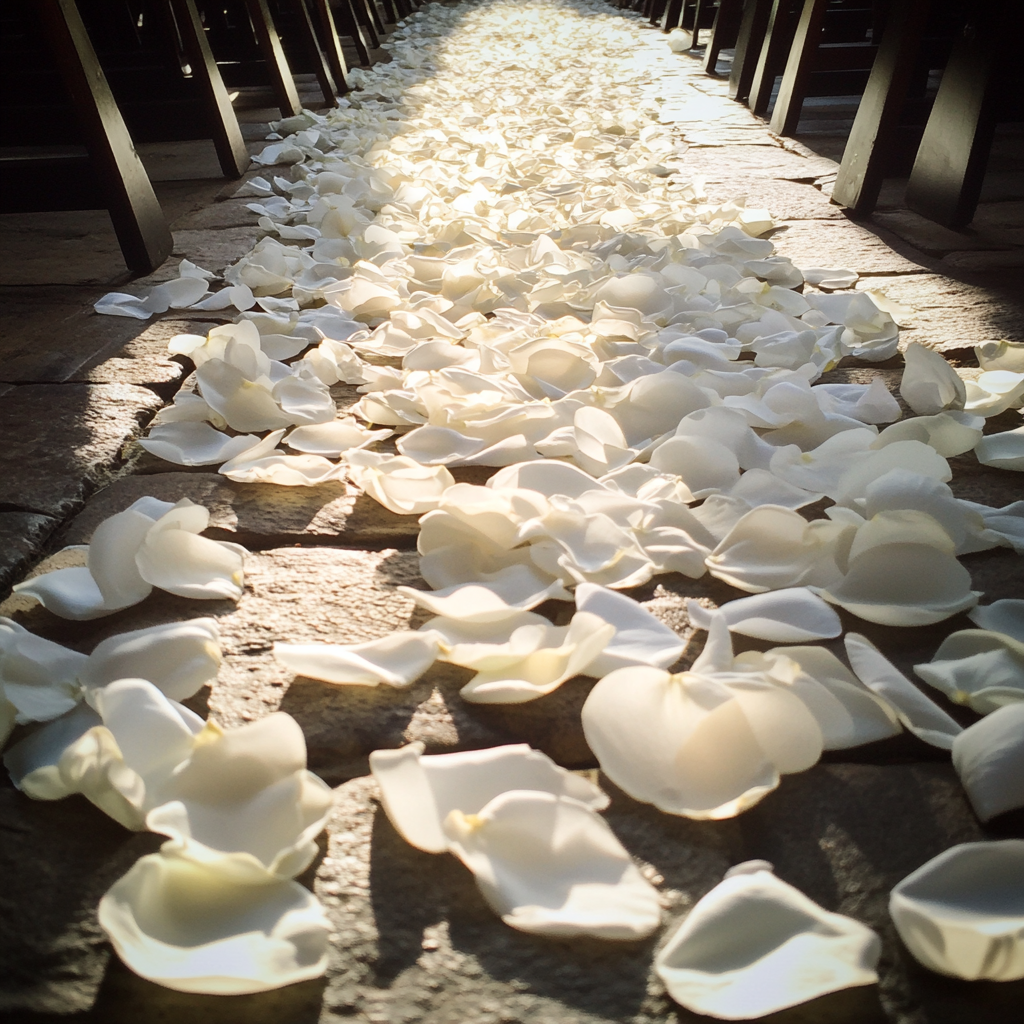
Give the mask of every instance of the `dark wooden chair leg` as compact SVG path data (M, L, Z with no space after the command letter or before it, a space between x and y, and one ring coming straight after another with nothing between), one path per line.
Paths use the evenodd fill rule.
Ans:
M266 0L246 0L246 7L269 72L282 116L290 116L300 113L301 105L296 86Z
M663 32L669 32L672 28L679 27L683 11L683 0L667 0L661 21L661 27Z
M367 66L371 63L369 52L371 44L365 32L356 15L352 0L338 0L337 4L333 7L336 30L351 39L356 50L361 65ZM330 6L329 0L317 0L318 4L325 3Z
M715 75L719 56L722 50L736 45L740 21L743 11L743 0L720 0L705 52L702 69L709 74Z
M347 77L348 69L341 46L331 8L328 0L313 0L319 22L323 48L328 65L335 80L340 83L346 82L345 88L347 92Z
M783 75L779 92L772 114L770 125L772 131L781 136L790 136L795 134L807 88L808 81L817 59L822 27L828 0L804 0Z
M326 104L336 106L337 96L345 94L348 90L347 84L343 79L336 81L317 36L315 28L306 0L291 0L295 15L296 30L301 38L301 42L314 69L320 90Z
M858 216L868 216L875 207L883 180L888 156L906 96L921 38L927 19L929 0L896 0L891 7L863 97L859 105L835 184L832 198Z
M194 78L198 80L205 98L209 121L209 126L222 170L227 177L239 178L249 166L250 160L231 102L207 40L194 0L170 0Z
M375 49L379 47L379 39L377 35L373 19L370 12L371 0L350 0L352 10L363 36L368 49Z
M150 273L164 262L173 249L173 240L154 191L115 102L74 0L42 0L39 6L55 56L81 126L93 168L104 194L116 234L127 265L134 273Z
M365 4L373 26L374 30L378 37L377 47L380 43L380 38L385 32L384 25L377 3L373 0L365 0Z
M648 19L650 24L653 26L659 25L665 12L665 8L667 0L652 0L650 7Z
M1020 41L1019 26L1011 26L1011 19L1020 19L1020 9L1015 0L972 6L967 25L955 44L942 77L907 186L905 200L909 208L938 223L953 229L965 227L973 218L981 192L995 127L996 81L1001 62L1010 56L1009 38L1016 46Z
M752 79L749 95L749 107L755 114L764 115L768 108L776 77L782 72L791 47L795 26L792 16L792 0L773 0L763 42Z
M740 102L746 102L749 96L751 85L763 44L768 23L774 0L745 0L728 87L729 97Z

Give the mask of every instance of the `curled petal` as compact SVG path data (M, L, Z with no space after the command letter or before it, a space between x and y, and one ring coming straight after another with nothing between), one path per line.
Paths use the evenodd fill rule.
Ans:
M872 547L851 560L847 574L839 581L817 591L825 600L838 605L867 621L900 626L917 626L938 622L973 607L981 595L971 589L970 575L951 552L944 552L927 543L893 543Z
M964 630L952 634L944 640L930 662L913 666L915 673L926 682L941 691L952 701L967 705L980 714L986 714L1007 703L1024 700L1024 643L1004 634L982 630Z
M216 430L206 422L176 421L159 424L151 428L148 437L138 440L141 447L166 461L185 466L195 466L219 464L234 458L253 447L260 440L255 435L245 434L233 437Z
M395 456L370 452L364 449L350 449L345 455L351 479L371 497L390 510L399 514L418 515L436 508L445 490L456 482L444 466L425 467L405 456Z
M606 939L635 940L651 934L661 922L657 893L641 874L604 820L590 808L574 799L541 792L515 790L495 797L478 814L468 815L453 809L444 823L451 849L473 873L484 898L505 923L521 931L559 936L590 935Z
M880 651L864 637L855 633L848 633L845 638L847 654L854 671L862 682L893 707L905 727L925 742L942 749L951 749L955 739L963 731L961 726L896 669Z
M585 582L576 587L575 596L577 610L593 613L615 628L615 634L604 649L587 667L588 673L599 678L618 668L634 665L648 665L658 668L668 668L681 656L686 645L677 633L659 621L638 602L613 590Z
M881 953L881 940L872 930L848 917L826 911L798 890L777 878L765 862L756 861L734 866L723 881L697 903L656 959L655 968L673 998L688 1010L734 1021L757 1018L844 988L875 983L878 979L875 968Z
M968 617L982 629L1003 633L1019 641L1024 643L1024 599L1003 599L986 606L976 606L968 613Z
M189 528L208 522L208 512L199 505L180 512L190 513L199 508L205 516L193 524L180 520L179 510L168 514L152 526L137 553L136 560L140 574L149 583L178 596L205 599L240 599L243 588L243 558L246 550L235 544L211 540L198 535Z
M843 632L839 617L826 603L804 587L779 590L728 602L718 609L724 616L731 631L775 642L796 642L837 637ZM692 598L686 601L688 618L697 629L710 628L711 613Z
M941 354L926 348L918 342L911 342L904 353L905 367L900 386L900 394L916 414L923 415L934 415L946 409L963 409L966 401L966 391L964 383L954 369Z
M326 967L329 923L316 897L294 881L266 881L262 884L238 884L227 871L159 852L142 858L100 899L99 921L122 961L139 975L172 989L197 994L236 995L265 991L322 975Z
M512 565L485 582L460 584L435 591L424 591L402 586L398 590L435 615L476 623L497 622L533 608L550 598L566 599L567 595L560 583L546 580L530 566Z
M919 963L938 973L968 980L1014 981L1024 977L1024 889L1019 882L1024 875L1024 840L1008 840L959 844L936 856L899 882L890 893L889 912L903 941Z
M1015 702L997 709L957 735L952 744L953 763L975 811L981 821L988 821L1001 814L1024 806L1024 702Z
M373 686L383 683L398 687L407 686L416 681L436 660L439 650L439 639L434 633L405 630L378 639L354 645L298 644L274 643L274 656L297 674L331 683Z
M448 850L449 840L442 825L451 811L458 810L468 815L477 814L494 798L510 790L529 790L570 797L595 810L602 810L608 805L608 797L589 781L558 766L541 752L532 750L525 744L506 745L482 750L423 756L423 742L415 742L396 750L377 750L370 754L370 768L381 789L383 806L392 824L410 844L428 852L439 853Z
M205 684L215 678L222 661L219 632L215 619L201 618L181 623L160 625L113 636L98 644L83 666L79 676L82 685L88 688L99 687L123 678L145 678L170 698L179 701L192 697Z

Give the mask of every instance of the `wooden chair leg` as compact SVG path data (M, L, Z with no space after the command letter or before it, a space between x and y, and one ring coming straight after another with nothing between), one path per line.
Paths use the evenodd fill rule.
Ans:
M291 0L295 15L296 30L301 37L301 42L313 67L324 102L330 106L335 106L339 95L344 95L348 90L347 84L343 79L336 81L319 41L306 0Z
M320 26L323 47L331 73L337 82L346 82L345 91L348 91L346 81L348 70L338 35L329 0L313 0Z
M755 114L762 115L767 111L776 76L782 72L791 46L795 28L791 0L773 0L763 42L752 79L749 96L749 107Z
M380 38L385 33L384 24L375 0L365 0L365 4L374 29L378 37L377 47L380 43Z
M650 24L653 26L659 25L665 12L666 0L651 0L650 9L648 19Z
M371 44L357 18L352 0L339 0L334 8L336 25L341 34L351 38L361 65L367 66L371 63L369 52ZM329 0L317 0L318 3L324 3L330 6Z
M921 37L927 20L929 0L896 0L890 10L866 87L857 111L831 197L857 216L866 216L874 210L883 181L887 160L913 71Z
M729 97L743 103L747 101L758 60L763 44L774 0L745 0L729 82Z
M663 32L668 33L672 28L679 27L683 10L683 0L667 0L661 21L661 27Z
M782 137L795 134L807 88L809 78L816 62L821 35L821 31L828 0L804 0L770 123L771 130Z
M204 95L212 137L225 177L239 178L249 166L250 160L231 102L207 40L194 0L170 0L193 75L198 81Z
M955 45L945 68L908 183L905 200L910 209L953 230L965 227L973 218L981 192L995 127L996 78L1002 62L1012 54L1008 41L1020 42L1020 26L1010 23L1022 15L1016 0L971 7L968 23Z
M710 75L716 74L716 68L719 56L722 50L736 45L740 21L743 11L743 0L720 0L705 52L703 63L703 70Z
M379 42L374 23L370 13L371 0L350 0L351 7L362 34L368 50L379 48Z
M55 56L81 126L94 171L102 189L126 264L134 273L150 273L164 262L173 249L173 240L148 176L136 151L95 53L74 0L41 0L39 6Z
M266 0L246 0L246 7L257 37L263 57L269 71L281 114L285 117L297 114L301 111L301 105L293 77L284 52Z

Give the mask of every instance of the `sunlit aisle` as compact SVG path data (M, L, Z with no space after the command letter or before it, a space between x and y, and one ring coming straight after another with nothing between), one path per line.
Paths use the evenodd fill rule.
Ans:
M985 863L969 874L1011 887L1020 852L977 842L1007 834L982 823L1014 805L1020 782L987 757L1006 710L972 660L979 650L1012 663L1020 580L1024 532L1005 446L981 438L1019 425L1020 347L981 346L982 366L960 371L913 340L932 340L870 275L906 275L907 289L927 287L924 270L838 214L820 189L833 163L774 137L640 19L597 0L499 0L422 7L389 40L393 61L356 72L339 110L281 121L233 204L258 218L260 241L227 265L198 263L98 302L101 313L222 320L169 342L196 373L147 428L129 472L95 494L60 539L68 545L0 607L0 681L21 719L45 723L7 762L23 792L3 790L15 935L5 936L17 992L7 1004L33 1020L80 1012L103 1024L166 1016L204 1023L428 1021L432 1024L671 1024L692 1011L749 1019L806 1001L807 1020L932 1024L965 1007L995 1022L1021 986L956 983L915 967L888 914L892 887L956 843L973 842ZM1014 963L991 956L987 918L970 939L989 977L1010 978ZM955 668L928 665L950 633L971 629ZM963 896L962 875L935 883L936 904Z

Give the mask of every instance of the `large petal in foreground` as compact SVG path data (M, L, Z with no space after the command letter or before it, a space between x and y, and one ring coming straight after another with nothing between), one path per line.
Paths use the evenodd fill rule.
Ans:
M881 952L881 941L872 930L850 918L824 910L798 890L777 878L764 861L754 861L734 867L722 882L699 901L656 959L656 970L675 1000L691 1011L731 1020L753 1019L844 988L875 983L878 979L875 968Z
M511 791L494 798L475 816L452 810L444 824L452 852L473 872L483 897L507 924L522 931L559 936L590 935L605 939L636 940L651 934L660 924L660 910L657 893L642 875L605 821L587 806L573 799L535 791Z
M212 864L198 864L180 857L158 853L141 858L99 901L99 921L124 964L143 977L177 991L216 995L236 995L265 991L320 976L326 967L329 923L316 897L294 881L268 881L261 884L241 884Z
M968 843L951 847L910 874L894 887L888 908L901 938L917 960L938 973L969 980L1011 981L1024 978L1024 840L1010 839L1001 841Z

